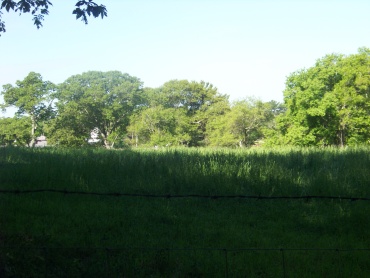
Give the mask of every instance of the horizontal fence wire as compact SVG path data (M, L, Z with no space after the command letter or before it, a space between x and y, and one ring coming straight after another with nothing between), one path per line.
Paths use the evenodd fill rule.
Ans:
M142 194L132 193L110 192L98 192L76 191L65 190L49 189L20 190L16 189L14 190L0 190L0 194L24 194L47 193L53 193L69 195L85 195L100 196L123 197L131 197L154 198L190 198L213 199L246 199L269 200L277 200L281 199L290 200L309 200L313 199L334 200L361 201L370 201L370 198L364 197L333 196L304 195L300 196L272 196L250 195L213 195L191 194Z
M329 251L338 252L370 252L370 248L179 248L157 247L103 247L81 246L78 247L60 246L2 246L0 245L0 249L12 249L18 248L30 250L48 249L53 250L91 250L124 251L176 251L209 251L232 252L249 252L259 251L263 252L276 251L292 252L296 251L319 252Z

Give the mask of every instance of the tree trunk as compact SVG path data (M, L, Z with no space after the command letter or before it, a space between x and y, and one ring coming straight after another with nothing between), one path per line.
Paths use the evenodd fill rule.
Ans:
M31 140L30 144L33 148L34 147L36 143L35 132L37 126L35 118L32 114L31 116Z
M114 140L111 145L111 148L113 148L116 140L117 140L118 136L117 134Z
M109 143L105 138L104 140L104 144L106 149L110 149L111 147Z
M340 131L339 129L338 135L340 146L340 147L344 147L345 143L345 132L342 128Z
M244 147L241 139L239 142L239 147L242 148Z
M111 147L109 143L107 137L108 139L109 134L107 131L106 133L101 131L101 135L103 139L103 141L105 148L110 149Z

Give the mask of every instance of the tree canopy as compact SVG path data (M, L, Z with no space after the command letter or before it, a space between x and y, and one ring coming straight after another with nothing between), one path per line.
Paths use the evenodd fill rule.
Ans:
M317 61L314 67L294 72L287 79L284 100L287 110L285 114L278 119L280 130L283 136L283 140L286 144L303 145L337 145L341 146L365 143L370 140L370 49L363 48L356 54L347 56L336 54L328 55Z
M140 111L139 115L135 115L132 119L132 123L129 127L131 134L135 139L135 145L138 140L144 144L153 145L165 145L200 146L205 144L206 130L206 126L214 107L220 103L226 103L228 107L228 97L219 93L216 87L209 83L203 81L199 82L184 80L172 80L167 82L157 89L152 89L146 90L146 95L147 101L145 107Z
M58 111L57 118L53 121L54 141L59 144L70 144L62 139L70 136L74 134L73 142L84 142L86 138L89 138L92 130L96 130L105 147L109 148L113 146L116 141L129 123L129 117L133 112L141 103L142 82L138 78L116 71L105 72L91 71L82 74L72 76L59 86L57 107Z
M30 72L24 80L16 82L16 86L9 84L4 85L1 93L3 96L5 102L4 108L11 106L18 107L17 116L25 115L29 117L31 124L30 132L31 144L34 145L35 141L35 133L36 129L41 122L46 120L51 117L53 110L52 104L54 99L56 87L54 84L48 81L43 81L42 76L38 73Z
M275 115L274 110L278 104L275 102L263 102L260 100L251 98L234 102L230 109L225 110L222 114L212 118L207 129L207 141L210 146L237 147L249 147L259 143L257 141L264 139L264 129L269 127L269 126L274 120Z
M5 23L2 19L2 10L17 12L20 14L31 13L33 17L34 24L38 29L43 26L42 23L44 21L44 17L49 14L49 7L52 6L52 2L47 0L20 0L16 1L12 0L1 0L0 15L0 34L6 32ZM84 1L79 1L75 4L75 8L72 13L76 15L76 19L81 19L86 25L88 22L87 16L99 17L103 18L107 16L107 10L104 5L100 5L96 3L91 0L82 0Z
M197 147L202 146L238 148L242 147L287 145L310 146L344 146L370 143L370 49L361 48L357 54L349 55L331 54L317 60L314 66L294 72L287 77L283 104L275 101L264 102L258 99L248 98L230 103L227 95L220 94L215 86L203 81L171 80L156 88L144 88L140 79L118 71L101 72L91 71L69 77L65 82L56 86L48 81L43 81L40 74L32 72L22 81L17 81L15 86L8 84L3 86L2 93L5 103L2 107L14 106L19 109L14 119L1 119L2 131L0 137L2 144L14 144L32 145L34 141L36 126L47 136L50 145L79 146L91 144L108 148L119 147L163 147L176 146Z

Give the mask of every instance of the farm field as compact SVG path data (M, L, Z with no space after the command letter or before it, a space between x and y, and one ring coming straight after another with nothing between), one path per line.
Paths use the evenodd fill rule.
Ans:
M367 277L370 273L370 147L353 148L298 148L238 150L218 149L108 150L96 149L0 148L0 277L298 277Z

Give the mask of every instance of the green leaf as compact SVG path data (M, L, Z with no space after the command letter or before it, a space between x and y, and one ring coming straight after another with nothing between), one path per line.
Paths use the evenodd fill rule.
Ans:
M14 10L17 4L15 1L11 0L3 0L2 2L1 9L5 7L6 11L9 12L9 10Z

